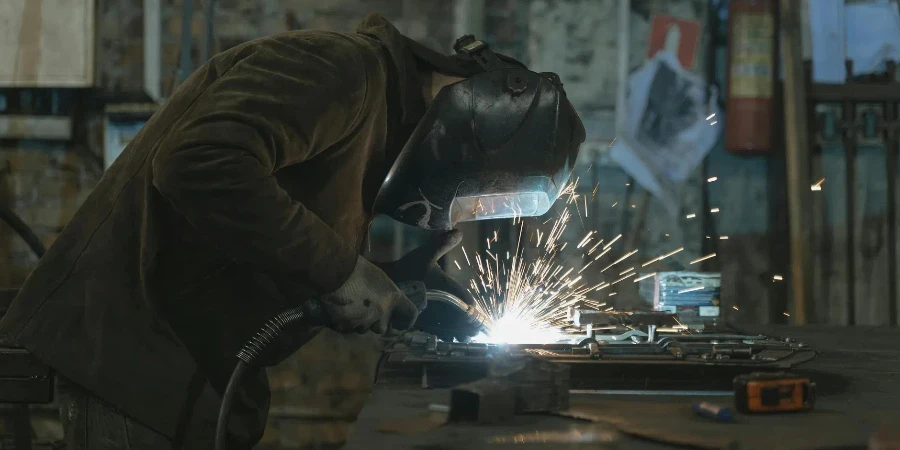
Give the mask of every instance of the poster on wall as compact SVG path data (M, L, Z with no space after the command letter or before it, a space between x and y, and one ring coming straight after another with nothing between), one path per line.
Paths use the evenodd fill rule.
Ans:
M689 69L693 67L701 35L701 25L700 21L680 19L670 16L659 15L653 17L648 45L647 59L651 59L659 52L665 50L676 55L682 67Z

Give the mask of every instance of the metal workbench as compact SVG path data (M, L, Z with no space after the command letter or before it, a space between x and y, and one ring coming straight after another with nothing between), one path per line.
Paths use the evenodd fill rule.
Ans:
M503 448L505 442L520 442L513 448L523 448L522 441L544 441L528 448L622 448L653 449L690 447L699 448L782 449L865 448L875 428L886 427L900 430L900 328L806 326L799 328L780 326L743 326L740 331L777 336L790 336L808 343L821 353L816 359L799 366L793 371L810 375L818 387L818 399L815 410L809 413L782 414L763 416L738 416L735 424L720 424L692 415L689 405L697 399L730 406L731 398L726 396L666 395L621 395L572 393L570 410L566 414L521 416L491 425L443 424L441 412L428 411L448 404L449 390L425 390L412 387L378 386L362 411L345 448L350 450L363 449L458 449Z

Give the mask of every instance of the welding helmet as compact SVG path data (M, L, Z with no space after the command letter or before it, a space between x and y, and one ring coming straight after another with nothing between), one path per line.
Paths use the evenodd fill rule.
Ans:
M508 58L494 54L485 43L465 35L453 45L457 53L451 60L455 68L467 64L476 69L463 80L442 88L400 152L376 197L375 210L404 223L430 230L451 230L456 223L488 219L539 216L548 211L568 182L585 134L583 124L567 98L558 76L551 73L536 73ZM419 45L412 48L418 57L424 57L440 70L440 60Z

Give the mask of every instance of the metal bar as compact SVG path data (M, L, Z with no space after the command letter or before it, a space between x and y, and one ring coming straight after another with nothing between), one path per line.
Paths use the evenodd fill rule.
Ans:
M579 390L569 390L569 394L582 395L637 395L660 396L732 396L734 391L703 391L673 390L669 391L659 390Z
M809 176L809 149L806 107L807 108L801 39L800 2L793 0L781 0L779 10L781 22L779 28L781 40L781 55L784 62L785 79L783 92L785 115L785 131L790 245L792 318L793 324L802 325L807 323L809 296L811 289L811 274L809 224L810 220L808 196Z
M853 218L855 211L855 165L857 132L855 120L855 102L851 100L844 100L842 104L842 120L844 124L844 142L846 158L846 199L847 211L850 216L847 220L848 237L847 242L848 272L847 325L855 325L855 284L856 280L855 255L855 224ZM853 71L848 68L848 74Z

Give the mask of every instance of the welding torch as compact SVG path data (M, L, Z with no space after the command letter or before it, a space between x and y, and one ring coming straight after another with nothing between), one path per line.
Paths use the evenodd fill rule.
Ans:
M479 310L472 305L469 305L459 297L442 290L426 290L426 298L428 302L438 302L450 305L462 311L467 319L466 324L471 326L480 331L485 331L485 324L488 323L488 318Z
M312 299L298 307L282 312L267 322L241 349L237 355L238 361L233 371L223 394L218 416L215 443L215 450L226 450L228 421L236 392L245 372L263 362L259 360L289 325L304 323L309 328L329 325L331 321L318 299ZM437 290L426 290L424 282L419 281L397 283L398 288L415 304L420 313L426 308L428 300L449 304L461 310L469 319L468 323L482 330L486 318L477 310L452 294Z

